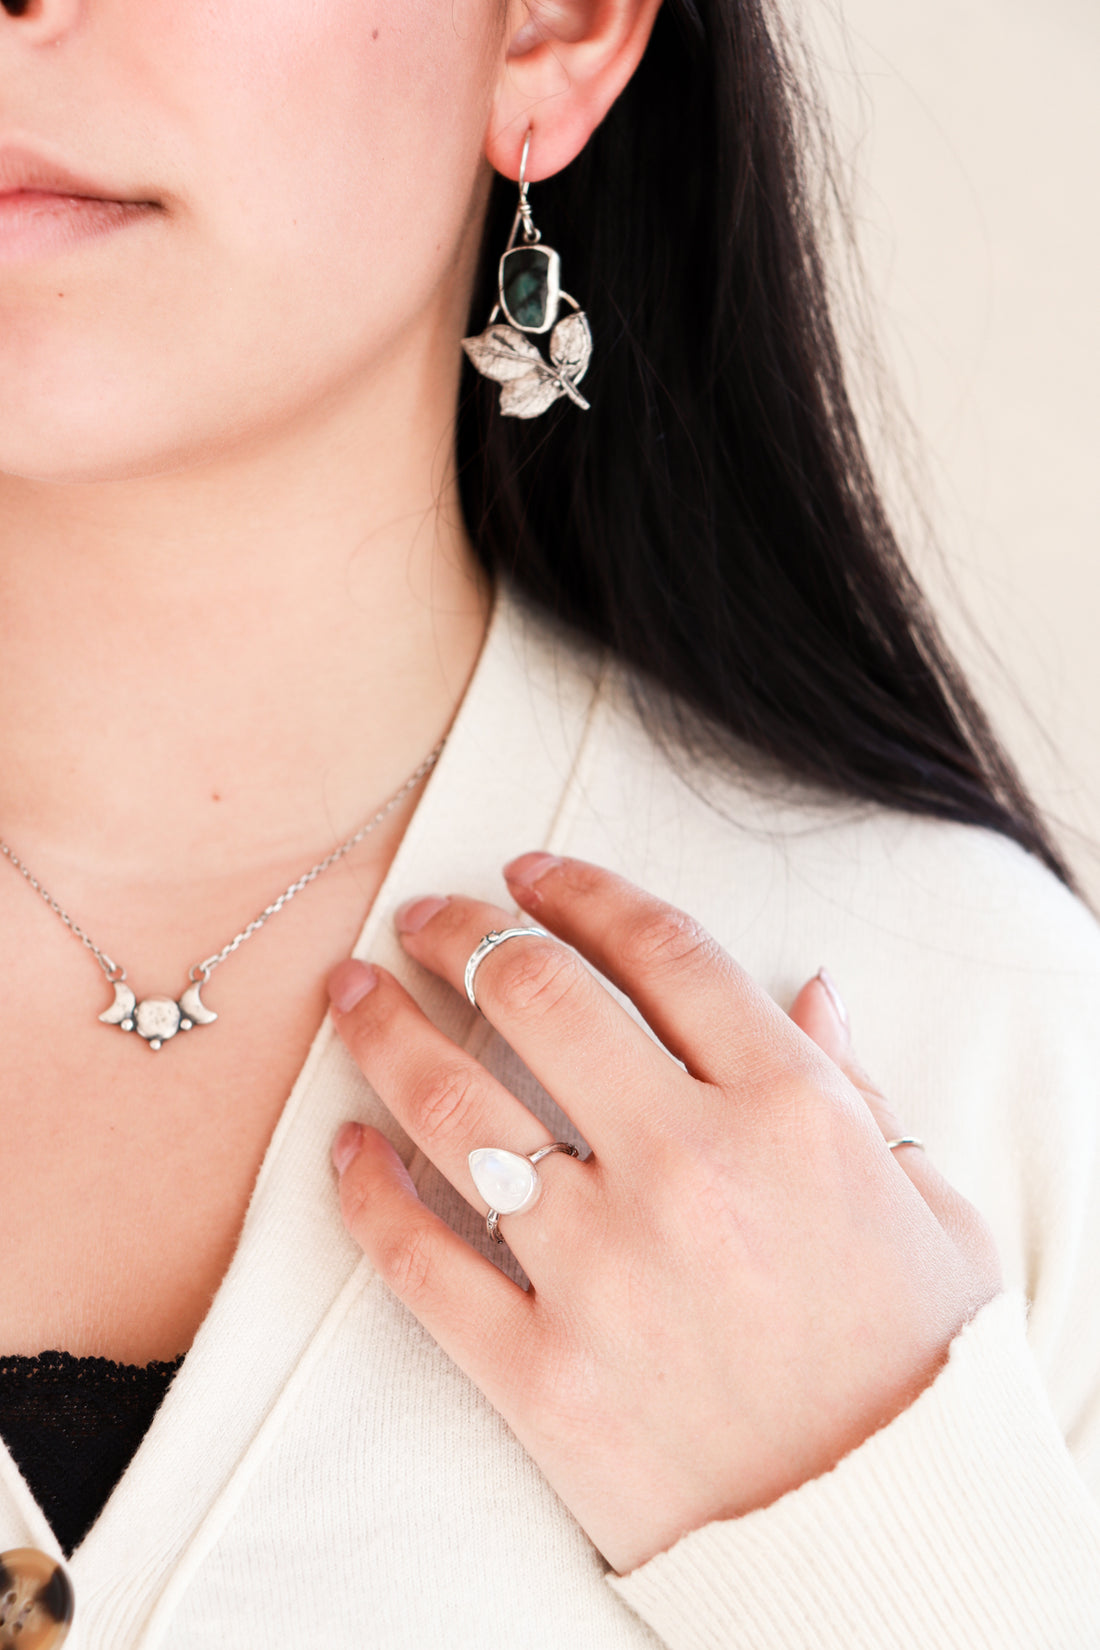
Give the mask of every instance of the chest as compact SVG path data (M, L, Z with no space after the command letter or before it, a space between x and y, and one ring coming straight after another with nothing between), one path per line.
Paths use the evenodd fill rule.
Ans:
M117 1052L92 1033L94 1051L54 1059L48 1074L31 1068L22 1081L9 1079L0 1098L0 1127L4 1140L4 1264L0 1271L0 1351L30 1354L56 1348L135 1364L174 1357L188 1349L233 1255L259 1167L323 1007L315 1002L296 1027L283 1027L277 1049L242 1048L227 1055L218 1047L167 1048L155 1055L128 1038Z
M319 886L311 907L292 908L211 980L205 998L218 1020L177 1035L159 1049L96 1018L110 1003L111 991L60 926L45 928L50 955L9 951L0 961L0 1136L3 1140L3 1264L0 1268L0 1352L30 1354L53 1348L132 1364L174 1358L190 1347L231 1262L261 1165L289 1095L327 1010L324 975L353 943L362 920L362 904Z

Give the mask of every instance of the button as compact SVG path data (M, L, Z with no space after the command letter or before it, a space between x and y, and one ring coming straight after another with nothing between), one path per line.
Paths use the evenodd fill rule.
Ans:
M71 1583L63 1567L49 1554L35 1548L22 1548L0 1553L0 1650L57 1650L67 1636L74 1609L74 1596Z

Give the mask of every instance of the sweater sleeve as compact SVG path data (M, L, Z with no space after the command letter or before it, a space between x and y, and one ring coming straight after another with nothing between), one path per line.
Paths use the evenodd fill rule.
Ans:
M1073 1463L1027 1342L1024 1297L1011 1291L990 1302L954 1340L942 1371L912 1405L822 1477L808 1482L767 1508L698 1529L627 1576L608 1576L608 1583L672 1650L989 1650L1094 1650L1100 1646L1100 1511Z

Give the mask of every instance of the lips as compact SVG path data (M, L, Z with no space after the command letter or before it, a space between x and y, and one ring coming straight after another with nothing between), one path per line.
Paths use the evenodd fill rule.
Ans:
M0 265L64 252L84 241L100 238L149 216L160 209L157 202L113 185L93 180L32 151L14 146L0 146Z
M42 193L77 198L108 200L124 204L151 204L146 196L143 201L135 192L93 180L28 148L0 143L0 197L15 193Z

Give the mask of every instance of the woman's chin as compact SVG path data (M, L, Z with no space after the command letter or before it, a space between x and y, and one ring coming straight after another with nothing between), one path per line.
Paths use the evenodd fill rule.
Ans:
M23 375L5 370L4 351L0 345L0 488L6 478L56 485L122 482L162 476L205 466L233 446L246 419L240 408L216 407L214 397L157 395L158 383L145 362L130 367L119 355L113 364L68 359L56 370Z
M20 427L14 428L5 420L3 406L0 402L0 491L11 481L51 485L84 484L129 480L163 473L180 467L180 457L150 446L148 433L115 425L113 429L98 428L76 418L57 415L47 421L24 417Z
M217 449L214 441L199 444L183 439L151 440L151 431L118 419L110 429L97 428L77 419L58 416L43 424L31 420L15 431L8 428L0 405L0 493L10 482L60 486L133 481L178 473L204 464Z

